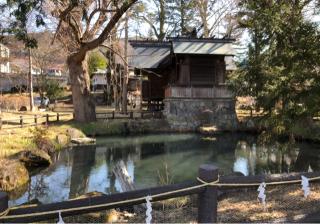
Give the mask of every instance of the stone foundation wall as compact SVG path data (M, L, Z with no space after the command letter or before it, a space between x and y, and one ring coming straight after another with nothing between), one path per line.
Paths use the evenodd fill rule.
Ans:
M164 99L165 108L163 112L170 126L173 130L182 131L194 131L198 130L202 126L214 127L218 130L236 130L238 127L238 122L235 110L235 100L231 99Z

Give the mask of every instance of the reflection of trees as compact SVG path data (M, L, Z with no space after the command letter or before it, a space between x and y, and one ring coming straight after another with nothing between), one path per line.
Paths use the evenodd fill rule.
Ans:
M95 152L96 146L95 145L91 146L88 146L84 148L79 147L79 148L73 150L75 150L73 154L73 161L71 175L69 198L74 198L84 194L87 192L89 178L91 170L94 165L95 161Z
M135 156L136 155L140 155L140 147L130 146L126 146L122 148L117 148L111 147L106 150L105 154L107 170L108 179L110 184L108 190L107 188L108 193L113 193L117 192L116 183L116 177L114 173L113 174L114 167L116 163L122 160L125 164L128 170L128 166L129 162L132 162L132 157L135 161L135 159L140 159Z
M39 176L35 176L32 181L29 185L28 190L28 201L30 201L34 199L38 199L48 195L47 188L48 190L48 187L45 182L44 175L37 175Z
M302 145L297 157L296 161L294 165L294 171L303 172L308 172L309 170L309 166L312 170L313 171L319 171L320 169L320 160L319 151L311 150L307 148Z
M142 144L141 145L141 159L144 159L148 157L153 156L160 155L165 153L165 143L144 143Z
M245 141L239 141L235 151L235 155L236 161L245 161L248 163L247 165L251 175L253 175L261 173L265 173L269 174L274 173L286 173L294 171L299 172L307 172L310 168L315 171L320 169L320 164L319 157L315 151L310 148L310 145L304 144L297 145L289 143L279 143L277 142L269 145L251 146ZM242 164L242 168L246 168L246 166ZM246 170L242 173L246 174L248 172Z

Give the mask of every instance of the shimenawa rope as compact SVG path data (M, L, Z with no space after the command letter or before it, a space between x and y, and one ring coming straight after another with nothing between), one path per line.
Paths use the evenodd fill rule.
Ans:
M12 215L7 215L11 210L22 208L18 206L13 208L9 208L5 211L0 214L0 219L10 219L28 217L44 215L53 214L57 214L60 212L67 212L78 211L86 209L90 209L111 206L126 203L134 202L144 200L147 196L115 202L99 204L100 205L94 205L84 206L73 208L62 209L50 211L32 213L28 214ZM197 176L197 180L202 184L194 186L176 190L157 194L149 195L153 198L155 198L172 194L200 188L207 186L249 186L258 186L262 183L219 183L219 178L212 182L207 182L198 177ZM278 185L294 183L300 183L302 180L292 180L290 181L285 181L271 182L265 184L267 185ZM320 180L320 175L319 177L309 178L308 177L309 181Z

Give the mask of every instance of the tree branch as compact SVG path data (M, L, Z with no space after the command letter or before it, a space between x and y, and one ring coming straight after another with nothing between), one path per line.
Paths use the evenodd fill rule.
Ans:
M132 5L138 1L139 0L128 0L120 7L112 17L108 23L107 25L99 36L99 37L94 40L90 42L85 43L83 50L86 52L93 49L97 47L101 44L103 43L103 41L107 39L110 33L114 27L123 15Z
M141 17L144 21L148 23L153 30L155 34L157 37L158 39L160 35L159 34L155 26L154 27L154 23L153 23L148 19L144 16L141 16Z

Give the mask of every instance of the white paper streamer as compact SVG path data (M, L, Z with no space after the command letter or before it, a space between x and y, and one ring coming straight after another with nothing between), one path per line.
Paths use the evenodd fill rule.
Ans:
M152 205L150 201L152 200L151 196L147 196L146 199L146 204L147 208L146 213L146 224L151 224L152 216Z
M61 213L60 211L59 214L59 219L57 223L58 224L65 224L65 223L62 218Z
M304 192L304 197L307 198L309 196L310 192L309 181L307 177L303 176L301 176L302 181L301 186L302 184L302 189Z
M261 183L257 191L259 192L258 197L261 201L261 202L265 207L266 203L266 198L265 189L266 185L264 181L263 183Z

